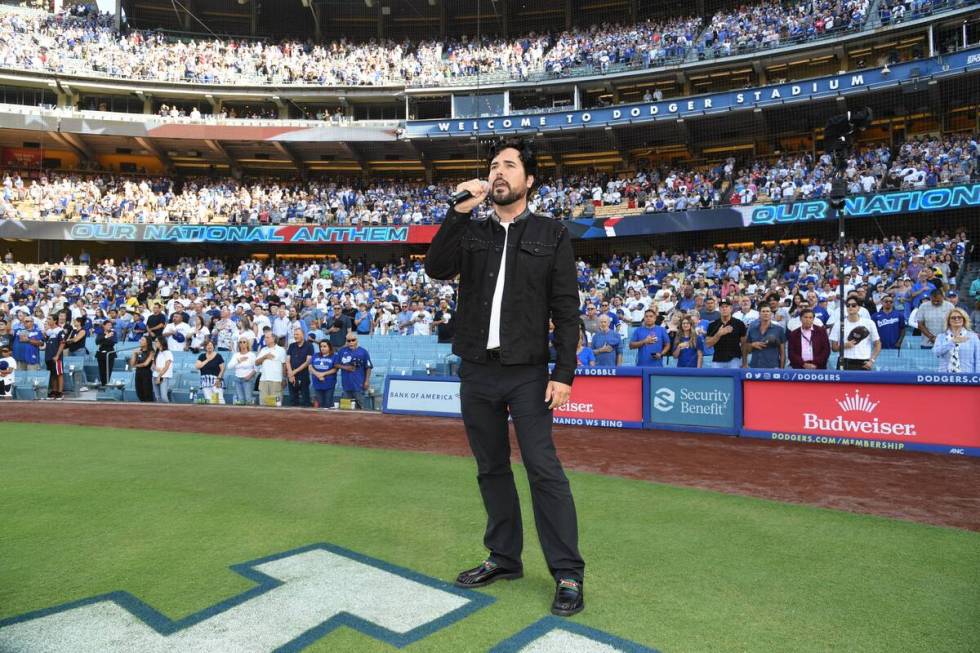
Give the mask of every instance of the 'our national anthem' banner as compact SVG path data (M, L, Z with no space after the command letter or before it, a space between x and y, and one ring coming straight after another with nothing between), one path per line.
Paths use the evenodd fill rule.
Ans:
M429 244L438 230L438 225L361 226L355 227L303 225L236 225L210 224L204 225L89 223L6 220L0 222L0 238L113 242L148 242L294 245L365 244ZM591 239L644 236L669 233L700 231L828 220L836 217L827 200L820 199L781 204L738 206L704 210L681 211L573 219L565 222L574 239ZM880 217L980 207L980 183L930 189L908 190L853 196L846 199L844 211L847 218Z

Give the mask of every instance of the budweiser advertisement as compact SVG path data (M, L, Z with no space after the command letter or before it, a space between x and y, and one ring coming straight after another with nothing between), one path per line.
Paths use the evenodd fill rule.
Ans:
M634 368L580 368L573 383L570 401L554 410L554 423L559 424L620 428L643 428L643 373Z
M743 387L744 407L742 435L784 441L852 446L881 449L930 451L980 456L980 384L933 384L926 380L915 382L916 374L899 376L903 383L849 381L853 375L839 375L836 382L800 382L745 379Z

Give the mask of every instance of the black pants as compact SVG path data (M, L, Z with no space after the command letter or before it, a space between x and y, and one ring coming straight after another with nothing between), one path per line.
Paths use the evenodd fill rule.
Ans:
M846 371L867 371L864 365L867 361L867 359L852 359L844 358L843 365L843 369Z
M584 580L584 563L578 549L577 516L569 484L556 453L552 437L552 412L543 401L549 377L546 365L505 366L494 360L484 364L464 361L460 370L462 414L470 446L477 463L479 486L487 514L484 544L491 551L490 559L502 567L516 570L522 568L523 529L519 500L511 468L508 415L513 419L523 462L529 478L535 523L546 561L553 576Z
M310 406L310 377L308 372L305 371L295 375L296 383L287 383L292 406L297 406L306 407Z
M135 388L139 401L144 402L154 402L152 371L148 368L137 368L135 375Z
M113 368L117 355L114 351L108 351L98 350L96 354L99 371L99 379L101 385L107 385L110 379Z

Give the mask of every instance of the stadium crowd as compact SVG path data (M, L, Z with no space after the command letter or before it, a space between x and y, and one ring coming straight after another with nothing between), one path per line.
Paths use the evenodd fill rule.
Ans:
M214 392L228 373L239 401L251 401L251 385L258 381L262 402L274 403L288 386L294 404L305 404L318 392L333 391L338 371L346 394L363 407L372 365L369 352L358 345L358 336L436 336L440 342L451 342L456 284L428 279L419 261L403 259L386 263L366 261L272 262L245 259L234 266L218 259L184 259L170 267L141 260L90 264L82 274L69 274L75 260L31 268L14 266L9 251L0 286L0 379L8 392L18 370L51 369L50 397L61 394L62 357L85 351L93 334L102 383L110 382L117 346L126 342L139 343L130 353L140 399L166 401L175 351L196 353L204 393ZM582 323L579 363L584 366L617 366L627 349L636 349L636 365L660 366L672 359L678 366L701 367L710 356L712 366L823 368L837 343L839 265L843 265L847 300L845 362L855 369L872 369L881 350L900 348L910 326L922 333L920 347L934 350L943 371L978 371L980 342L970 329L980 324L980 279L969 288L971 306L962 306L954 289L960 268L972 245L965 234L863 240L850 243L839 259L826 243L796 244L741 250L704 249L688 252L615 255L599 264L577 261Z
M598 25L553 35L531 34L510 40L486 36L445 41L397 42L376 39L362 44L346 40L325 43L286 41L275 43L230 39L177 40L153 31L130 30L122 34L115 31L111 16L84 9L53 14L0 12L0 66L72 74L94 74L112 77L206 84L437 85L482 73L527 80L532 74L566 75L579 66L590 72L605 72L613 64L649 67L684 59L695 47L699 55L725 56L787 42L808 40L863 27L870 2L866 0L807 0L792 2L765 1L720 11L708 19L681 17L623 25ZM907 11L915 15L933 10L937 3L926 0L886 1L888 21L897 20Z
M788 3L777 0L769 0L760 3L740 6L731 11L721 11L714 15L698 43L698 54L710 53L714 57L743 53L761 48L773 48L785 43L805 41L847 31L859 29L863 26L870 4L869 0L811 0L803 2Z
M10 171L4 173L0 190L0 219L59 219L98 222L159 223L168 222L201 223L275 224L297 222L330 225L432 224L443 221L454 185L447 182L433 184L387 181L368 186L355 182L313 180L306 182L260 179L244 183L229 179L190 178L177 185L172 179L58 173L32 178ZM581 213L588 217L599 206L621 206L626 210L653 212L691 210L721 206L814 199L829 196L833 167L830 157L804 153L739 165L734 158L703 167L671 167L638 172L628 176L591 173L544 180L533 193L532 206L557 218L569 218ZM850 194L899 189L919 189L974 181L980 178L980 150L976 136L913 137L893 150L883 145L863 147L848 161L845 173Z

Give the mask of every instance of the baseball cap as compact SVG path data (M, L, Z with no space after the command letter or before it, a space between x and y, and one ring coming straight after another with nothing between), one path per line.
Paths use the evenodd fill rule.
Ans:
M719 301L719 306L724 305L732 306L731 302L728 298L724 298Z
M954 290L949 290L947 293L947 297L953 297L958 296L958 292Z

